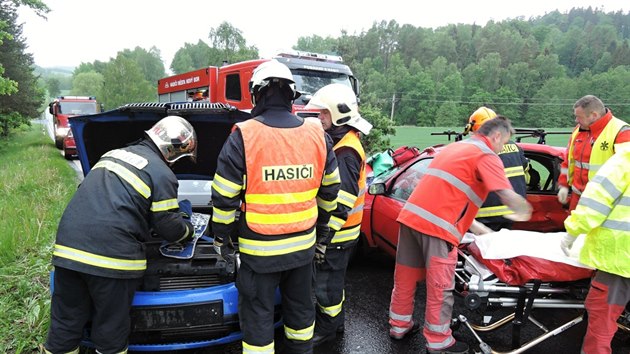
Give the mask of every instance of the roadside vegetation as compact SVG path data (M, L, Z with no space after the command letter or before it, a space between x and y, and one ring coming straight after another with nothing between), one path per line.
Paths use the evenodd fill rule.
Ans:
M51 256L57 224L64 209L77 185L77 174L66 162L55 147L52 141L43 131L41 125L35 124L31 126L21 126L15 130L10 140L0 139L0 213L0 314L0 353L35 353L39 351L39 345L44 342L49 321L50 296L49 289L49 273L51 269Z

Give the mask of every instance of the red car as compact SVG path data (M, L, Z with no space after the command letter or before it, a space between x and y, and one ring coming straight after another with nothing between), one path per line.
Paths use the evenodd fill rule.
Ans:
M398 237L399 225L396 221L399 213L418 181L423 175L434 156L440 152L444 145L436 145L425 149L418 155L391 170L376 177L370 183L369 192L366 196L363 218L361 229L363 246L380 248L390 255L395 256ZM564 231L564 219L569 215L568 210L557 201L557 180L560 173L560 165L565 155L566 148L532 143L517 143L524 151L531 164L530 181L528 185L527 199L532 205L534 210L531 219L526 222L518 222L514 224L514 229L518 229L545 232Z

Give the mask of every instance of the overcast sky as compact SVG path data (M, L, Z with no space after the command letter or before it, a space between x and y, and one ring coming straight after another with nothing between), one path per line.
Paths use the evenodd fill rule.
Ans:
M241 31L248 44L258 46L260 57L268 57L284 49L290 49L300 37L313 35L339 37L343 29L350 34L358 34L369 29L375 22L395 20L399 25L410 24L419 27L437 27L453 23L461 23L485 25L489 20L500 21L508 18L541 16L555 10L565 13L573 7L587 7L600 8L607 12L621 10L627 13L630 9L630 0L439 0L435 1L383 0L362 1L340 0L289 1L283 0L205 0L42 0L52 9L45 20L37 16L28 8L20 9L19 22L24 23L23 34L37 65L44 67L61 66L77 66L82 62L107 61L123 49L132 49L138 46L146 49L155 46L160 50L167 72L176 51L186 43L197 43L200 38L208 44L208 32L225 21Z

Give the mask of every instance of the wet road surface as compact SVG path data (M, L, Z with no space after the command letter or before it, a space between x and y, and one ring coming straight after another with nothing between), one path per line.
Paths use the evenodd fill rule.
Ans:
M314 354L392 354L425 353L425 342L421 332L399 341L391 340L388 335L388 317L389 303L393 282L394 260L381 252L373 252L354 261L348 270L346 289L346 309L345 332L334 340L315 348ZM569 353L579 353L582 339L586 330L586 323L582 322L557 336L548 339L527 351L528 354ZM559 310L555 309L533 309L533 316L551 330L580 315L581 311L572 309ZM481 338L496 352L511 352L512 326L507 325L491 332L480 333ZM241 353L240 343L203 350L192 350L179 353L194 354ZM453 332L455 337L468 343L471 347L470 353L481 352L475 339L471 333L463 324ZM613 354L630 353L630 335L618 334L613 341ZM425 287L421 284L416 295L414 320L423 323L425 292ZM542 334L541 330L529 321L522 329L520 343L525 343ZM480 315L464 308L462 297L456 296L454 315L462 314L471 320L479 319ZM276 339L277 352L282 353L280 346L282 333L278 332ZM496 315L507 315L507 309L497 310Z

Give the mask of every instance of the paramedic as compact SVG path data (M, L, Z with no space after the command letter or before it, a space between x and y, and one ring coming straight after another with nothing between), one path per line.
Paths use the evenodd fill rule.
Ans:
M525 156L523 150L510 139L498 154L503 164L505 173L515 192L525 198L527 187L525 170L529 170L529 161ZM503 216L513 213L507 206L502 203L497 193L491 192L486 199L476 215L476 219L492 230L497 231L503 228L511 229L513 221ZM497 116L494 111L486 107L479 107L470 117L465 130L475 132L487 121Z
M132 299L139 281L146 268L146 258L143 243L152 232L161 238L174 242L186 241L194 235L194 229L189 220L192 215L192 209L188 201L177 202L178 180L169 165L184 157L196 158L197 136L191 124L179 116L170 116L162 119L147 131L144 139L128 146L105 153L83 180L61 217L53 250L54 284L51 306L51 322L45 347L45 353L78 353L85 325L91 321L91 339L98 353L125 353L131 326L130 313Z
M502 116L486 121L472 138L447 145L433 160L401 211L397 221L401 223L400 227L393 287L389 314L390 338L401 339L417 330L420 325L412 319L417 282L426 279L427 297L423 329L428 353L468 353L468 347L465 343L456 341L453 337L450 329L453 301L454 276L457 259L457 247L463 235L474 223L475 215L490 191L496 191L502 202L515 212L514 220L525 221L531 217L531 205L521 196L514 192L505 174L498 154L514 132L510 122Z
M225 258L234 253L230 235L237 233L241 263L236 282L239 293L238 303L240 324L243 335L242 343L243 353L274 352L274 299L278 285L282 296L282 311L286 351L292 353L313 353L312 339L314 331L315 311L311 296L313 275L313 262L317 243L327 244L329 233L328 223L332 211L336 209L340 182L339 173L331 139L324 131L318 119L302 118L291 114L293 100L299 97L291 72L285 65L275 60L261 63L254 71L249 85L253 104L252 119L236 124L219 155L212 187L212 200L213 208L212 223L215 250ZM241 213L236 224L236 213L240 206Z
M329 224L332 236L329 246L317 245L322 251L315 260L315 271L316 319L315 334L312 341L315 346L336 337L337 332L342 332L344 328L345 275L351 253L359 237L362 218L366 184L366 156L360 140L360 133L367 135L372 127L370 123L359 115L356 95L350 87L340 84L330 84L317 91L304 109L320 110L319 118L324 129L332 138L334 144L333 148L338 162L341 184L337 202L337 207L332 213Z
M611 341L617 329L616 322L630 300L630 222L627 217L630 213L630 171L627 167L630 163L630 143L616 145L616 153L608 159L586 186L576 208L564 222L567 233L560 246L567 255L577 235L586 234L584 244L579 255L580 262L597 269L585 302L585 307L588 313L588 325L582 348L582 353L611 353Z
M621 143L630 141L630 126L622 120L614 117L610 109L606 108L600 99L595 96L588 95L579 99L574 105L574 113L576 126L569 141L567 149L567 158L562 162L560 175L558 181L559 186L558 197L559 202L563 204L569 203L569 210L574 210L588 181L593 177L604 162L614 154L616 145ZM569 189L571 189L571 195L569 198Z

